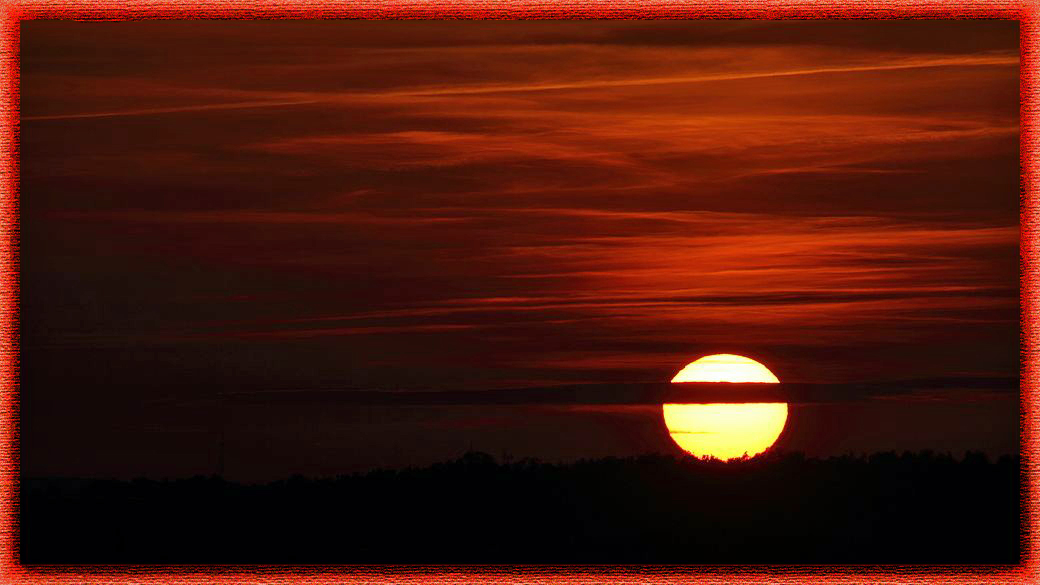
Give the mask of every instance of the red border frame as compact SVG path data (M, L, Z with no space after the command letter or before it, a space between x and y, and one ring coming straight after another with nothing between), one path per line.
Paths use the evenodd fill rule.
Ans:
M1036 433L1040 410L1036 401L1038 325L1036 321L1040 296L1033 285L1038 279L1040 210L1037 206L1037 104L1040 3L1036 0L818 0L617 0L329 0L243 0L139 0L135 3L116 0L0 0L0 580L5 583L63 583L105 581L118 583L219 582L325 583L329 582L514 583L576 583L580 582L679 583L694 580L705 583L849 583L854 582L1039 583L1037 482L1040 469L1040 438ZM1021 451L1023 463L1023 522L1022 559L1020 565L880 566L545 566L374 566L179 565L27 566L18 562L19 459L18 310L19 215L18 176L19 103L19 40L21 20L264 19L274 18L461 19L603 18L622 19L810 18L817 19L999 18L1020 21L1021 80L1021 321Z

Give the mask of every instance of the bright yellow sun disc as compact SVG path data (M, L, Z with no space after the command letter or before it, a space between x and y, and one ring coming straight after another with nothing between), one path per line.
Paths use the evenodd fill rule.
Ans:
M786 403L763 403L673 404L663 404L664 420L672 439L685 451L697 457L713 457L724 460L759 454L769 448L779 437L786 423L788 408ZM742 356L727 354L718 354L700 358L684 367L671 381L678 382L779 383L779 379L761 363Z

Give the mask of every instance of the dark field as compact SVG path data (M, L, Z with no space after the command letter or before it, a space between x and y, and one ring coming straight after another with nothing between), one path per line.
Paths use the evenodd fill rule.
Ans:
M119 481L26 478L22 487L22 562L29 563L789 563L1017 563L1019 559L1019 458L1004 457L994 462L974 453L962 459L926 452L808 460L799 454L772 454L731 464L659 455L555 464L526 461L501 464L483 453L469 453L458 460L425 468L318 479L295 478L265 485L241 485L214 478Z

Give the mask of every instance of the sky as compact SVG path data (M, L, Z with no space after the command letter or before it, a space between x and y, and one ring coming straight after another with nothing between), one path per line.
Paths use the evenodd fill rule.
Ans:
M735 353L759 359L784 382L834 385L944 378L952 384L794 404L780 446L819 455L891 449L982 450L995 455L1017 450L1017 385L971 381L1018 379L1019 27L1011 21L186 21L104 23L33 21L23 24L21 42L22 466L28 475L174 476L213 472L222 435L226 474L255 479L426 463L455 456L469 448L549 460L673 450L656 403L590 404L538 399L515 405L482 404L487 391L583 384L590 388L667 381L686 363L706 354ZM472 404L367 404L335 397L350 389L473 393Z

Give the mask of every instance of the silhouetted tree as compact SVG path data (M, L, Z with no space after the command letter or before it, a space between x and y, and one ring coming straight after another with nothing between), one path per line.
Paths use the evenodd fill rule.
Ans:
M645 563L1014 563L1019 560L1019 458L1003 456L994 462L975 452L959 461L948 454L892 452L814 460L799 453L770 453L734 462L656 455L555 464L526 459L502 465L487 453L469 452L457 460L419 469L383 470L331 478L309 479L299 475L265 485L241 485L214 476L164 481L141 479L126 482L105 480L25 479L22 485L21 554L25 563Z

